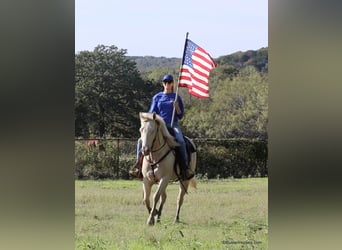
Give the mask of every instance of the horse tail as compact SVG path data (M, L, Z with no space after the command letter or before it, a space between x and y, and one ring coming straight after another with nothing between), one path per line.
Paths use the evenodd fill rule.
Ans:
M195 177L194 177L190 179L189 182L189 186L193 188L197 189L197 182Z

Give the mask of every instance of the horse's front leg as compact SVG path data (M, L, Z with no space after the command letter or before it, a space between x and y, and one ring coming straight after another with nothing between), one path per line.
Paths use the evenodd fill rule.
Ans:
M163 207L167 197L165 190L164 191L161 195L161 201L157 215L158 215L157 218L157 222L160 222L160 219Z
M165 193L165 190L168 183L168 179L162 179L164 178L160 179L158 187L155 193L154 192L152 208L150 212L149 219L148 217L147 224L150 225L154 225L155 221L155 220L154 216L158 214L158 212L156 208L158 202L160 198L161 194ZM162 204L161 207L162 209Z
M189 182L190 181L185 181L181 182L180 180L179 185L180 185L179 189L179 193L177 199L177 206L176 215L174 221L174 223L178 223L179 222L179 218L180 210L184 200L184 196L188 188Z
M149 215L151 211L150 202L150 198L151 188L152 186L149 181L145 178L144 177L143 184L143 205L144 203L148 211L148 213Z

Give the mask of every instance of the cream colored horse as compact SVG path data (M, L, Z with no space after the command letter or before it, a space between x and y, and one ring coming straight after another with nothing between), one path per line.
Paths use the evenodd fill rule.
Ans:
M141 126L140 130L142 142L142 152L144 156L142 169L143 179L143 191L144 195L143 199L149 214L147 224L152 225L155 223L155 216L157 216L157 221L160 221L162 210L167 196L166 193L166 188L170 181L177 180L178 177L174 170L175 158L175 153L174 148L179 145L168 131L163 119L158 115L154 113L140 113ZM187 192L188 186L196 187L195 177L191 179L186 181L179 181L179 192L177 200L177 208L174 222L179 222L179 217L180 209L183 203L185 193ZM190 166L195 173L196 163L196 152L192 152ZM150 199L151 189L153 184L159 184L153 196L152 207L150 205ZM156 205L160 199L160 204L157 211Z

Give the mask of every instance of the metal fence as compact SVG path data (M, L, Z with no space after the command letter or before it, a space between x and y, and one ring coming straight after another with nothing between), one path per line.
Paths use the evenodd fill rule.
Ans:
M196 172L199 177L204 176L207 178L217 178L259 176L263 177L268 175L267 157L268 153L267 146L267 141L261 140L237 139L194 138L193 140L197 147L197 167ZM103 139L75 139L75 178L120 178L129 179L128 171L134 163L136 159L136 149L137 139L127 138L107 138ZM96 144L88 145L87 143L92 140L96 140Z

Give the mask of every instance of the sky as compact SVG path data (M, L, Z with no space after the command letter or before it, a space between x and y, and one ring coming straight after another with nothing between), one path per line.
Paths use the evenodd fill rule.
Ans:
M190 32L188 38L204 49L214 58L226 55L240 51L255 50L268 46L268 0L174 0L170 1L156 0L75 0L75 53L86 50L93 51L97 45L116 46L120 49L126 49L128 56L182 57L186 33Z

